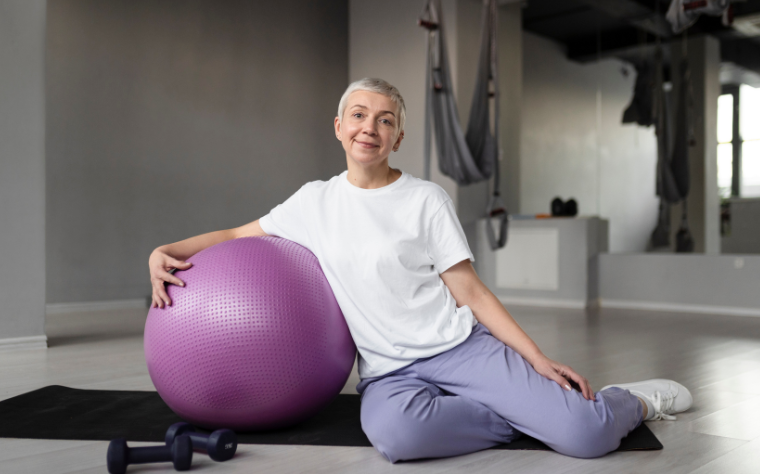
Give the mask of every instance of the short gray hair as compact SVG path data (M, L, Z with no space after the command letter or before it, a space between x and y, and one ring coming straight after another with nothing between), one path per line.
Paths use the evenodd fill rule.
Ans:
M338 110L338 118L342 121L343 114L347 105L347 101L350 94L356 91L365 91L377 93L387 96L396 104L399 112L398 122L400 131L404 131L405 120L406 116L404 100L397 88L386 81L378 78L364 78L354 82L349 85L340 100Z

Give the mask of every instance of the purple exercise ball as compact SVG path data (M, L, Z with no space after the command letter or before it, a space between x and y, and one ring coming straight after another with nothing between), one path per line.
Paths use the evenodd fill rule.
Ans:
M194 266L174 274L186 283L184 287L168 285L167 290L173 306L150 309L146 323L144 338L145 355L149 374L160 396L174 412L190 423L210 429L261 430L288 427L314 415L334 398L344 386L353 366L356 350L343 315L317 259L309 250L289 240L275 237L250 237L227 241L203 250L189 259Z

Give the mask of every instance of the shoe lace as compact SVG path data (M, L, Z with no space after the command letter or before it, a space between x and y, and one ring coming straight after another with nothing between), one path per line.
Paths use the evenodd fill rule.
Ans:
M651 397L652 404L654 408L655 413L651 420L667 420L671 421L676 420L676 417L667 413L672 409L676 394L669 391L664 393L664 394L659 391L654 391Z

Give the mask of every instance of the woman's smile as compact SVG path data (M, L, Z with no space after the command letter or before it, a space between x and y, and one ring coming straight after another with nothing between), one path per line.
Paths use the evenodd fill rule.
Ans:
M378 147L380 146L370 142L365 142L356 140L356 143L360 145L363 148L369 149Z

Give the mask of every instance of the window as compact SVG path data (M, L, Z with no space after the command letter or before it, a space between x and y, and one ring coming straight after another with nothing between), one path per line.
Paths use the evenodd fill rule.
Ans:
M741 152L740 197L755 197L760 196L760 88L756 88L746 85L742 85L739 90L740 104L740 130Z
M747 85L724 87L724 94L719 97L718 104L717 136L718 140L717 156L718 186L721 197L726 198L731 196L752 197L760 197L760 89Z
M717 154L717 174L719 193L722 198L729 198L732 194L733 162L733 134L734 94L727 93L719 96L718 100L717 139L718 143Z

